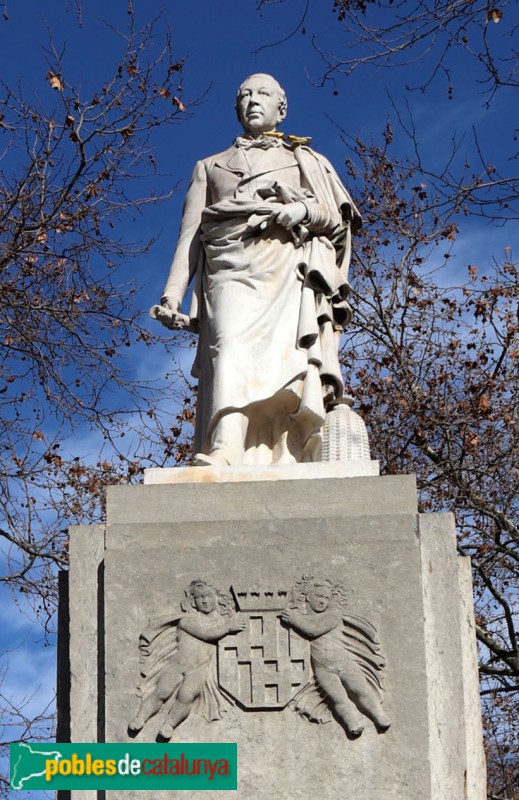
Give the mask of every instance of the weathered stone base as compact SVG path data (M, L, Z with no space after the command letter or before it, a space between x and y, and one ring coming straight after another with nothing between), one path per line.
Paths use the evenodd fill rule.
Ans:
M485 789L469 564L457 556L451 515L418 515L413 477L391 476L155 485L108 489L108 528L72 528L69 600L70 614L70 740L128 742L127 725L139 706L135 691L139 670L138 638L150 619L176 612L185 587L199 577L227 590L231 586L289 589L301 575L319 575L346 585L350 612L368 619L377 629L386 658L384 707L393 721L390 730L379 734L370 720L360 738L350 738L335 720L323 725L305 721L292 710L246 711L234 706L222 719L211 723L192 713L176 730L174 741L238 741L239 790L230 794L240 800L390 800L485 800ZM162 712L148 722L135 741L155 741ZM127 800L163 800L174 792L124 793ZM95 792L73 792L73 800L94 800ZM106 800L116 800L117 792L106 792ZM209 800L215 792L197 793ZM196 793L183 792L185 800Z
M358 460L346 462L320 462L296 464L283 464L263 465L252 468L248 466L181 467L177 468L152 468L144 471L144 484L217 483L273 481L284 481L316 479L379 476L379 462L375 460Z

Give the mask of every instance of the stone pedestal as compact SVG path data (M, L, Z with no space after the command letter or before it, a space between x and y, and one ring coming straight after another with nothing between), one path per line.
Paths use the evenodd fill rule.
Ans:
M213 480L195 468L180 482L108 489L107 529L78 527L71 530L69 601L70 733L72 741L130 742L127 727L140 705L135 691L139 678L139 634L160 618L179 619L185 588L197 577L231 594L237 610L246 616L248 631L227 637L250 649L244 676L229 665L229 647L219 644L217 681L225 684L225 695L239 698L218 721L209 722L194 712L175 730L173 741L238 742L238 800L315 800L482 800L486 798L469 565L457 556L453 520L449 514L417 514L415 478L406 476L317 477L301 470L302 478L281 479ZM392 725L384 732L363 712L364 733L356 738L347 732L328 702L331 721L321 725L298 715L293 702L283 705L291 692L296 695L304 682L295 675L313 642L294 634L291 655L280 653L287 626L279 622L279 609L287 605L287 593L304 576L319 576L346 590L346 605L341 606L346 634L360 617L360 638L373 629L380 660L379 674L385 693L383 708ZM168 706L148 721L133 741L154 741ZM310 681L315 668L306 656L303 678ZM72 800L94 799L95 793L75 792ZM150 800L171 797L174 792L150 792ZM273 623L278 630L253 644ZM257 675L272 674L258 690ZM210 800L211 791L199 795Z

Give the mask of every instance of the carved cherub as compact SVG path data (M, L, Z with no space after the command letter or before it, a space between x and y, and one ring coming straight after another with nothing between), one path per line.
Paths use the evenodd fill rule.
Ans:
M345 593L343 588L326 579L305 576L293 587L289 600L289 608L281 612L281 618L299 633L312 641L310 651L314 682L307 685L292 701L293 708L313 721L326 722L331 718L330 711L351 736L359 736L365 728L359 711L373 721L378 731L383 732L389 728L391 722L382 707L382 692L380 674L386 663L381 653L375 629L365 619L345 613Z
M141 697L141 705L134 719L128 725L129 736L135 736L149 719L158 712L168 700L175 698L167 718L159 731L158 738L164 740L170 739L174 730L193 711L197 711L209 721L220 718L228 701L221 692L216 681L216 642L227 635L245 630L246 622L234 614L234 605L230 595L222 592L201 579L193 580L185 592L185 598L181 605L183 614L173 618L167 618L154 627L149 627L140 637L142 683L138 686L138 693Z

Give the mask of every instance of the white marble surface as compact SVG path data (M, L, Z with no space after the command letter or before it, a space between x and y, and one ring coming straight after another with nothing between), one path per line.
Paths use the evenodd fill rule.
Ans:
M352 233L361 219L352 199L329 162L308 146L308 139L291 139L276 130L286 115L286 96L274 77L260 73L250 76L241 84L237 98L238 117L244 131L227 150L197 162L186 198L177 248L159 307L154 305L151 314L169 328L181 327L199 331L198 347L192 374L199 382L194 444L199 463L206 465L243 465L319 461L321 457L321 431L330 402L341 398L343 390L339 353L339 331L350 320L348 273ZM189 316L179 311L191 282L194 286Z

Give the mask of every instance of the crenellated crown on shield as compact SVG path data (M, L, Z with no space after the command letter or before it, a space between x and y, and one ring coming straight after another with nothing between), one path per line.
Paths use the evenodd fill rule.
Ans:
M291 699L310 679L310 643L280 621L280 613L286 606L289 592L285 589L247 589L231 587L237 608L248 620L247 628L239 634L226 637L218 642L218 680L220 687L230 695L245 709L282 709Z

